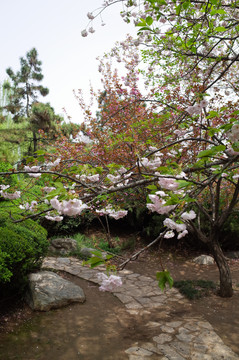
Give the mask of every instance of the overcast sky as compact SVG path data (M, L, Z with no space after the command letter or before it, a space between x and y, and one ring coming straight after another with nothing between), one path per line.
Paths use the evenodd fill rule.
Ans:
M114 5L105 11L102 16L106 26L101 26L101 19L95 20L93 24L96 32L85 38L81 37L81 32L88 23L87 13L101 7L103 0L43 0L39 1L33 0L0 0L1 8L1 14L0 29L2 36L0 63L0 83L7 78L5 70L10 66L14 71L19 70L19 58L24 57L29 50L35 47L42 62L43 78L42 85L48 87L50 92L45 101L50 102L58 114L62 112L63 106L75 122L82 122L82 113L73 94L73 89L83 89L87 95L90 82L100 89L100 78L96 57L102 55L113 47L115 42L125 39L127 33L135 34L136 30L133 25L125 24L119 14L122 8L121 4Z

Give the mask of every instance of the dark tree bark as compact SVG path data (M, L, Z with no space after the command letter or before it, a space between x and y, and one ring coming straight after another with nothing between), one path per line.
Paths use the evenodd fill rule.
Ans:
M215 261L218 267L220 276L220 293L219 291L220 296L225 298L228 297L232 297L233 295L232 280L230 268L221 248L221 247L217 239L212 239L210 243L208 244L209 246Z

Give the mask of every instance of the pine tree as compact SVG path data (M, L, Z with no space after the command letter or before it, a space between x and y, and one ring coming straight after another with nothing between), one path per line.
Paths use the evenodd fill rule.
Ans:
M14 122L18 123L28 119L33 136L33 152L37 151L37 127L32 125L32 108L34 104L39 102L38 100L39 96L46 96L49 92L49 88L43 87L40 83L43 79L42 69L41 68L42 62L38 60L38 55L37 50L34 48L27 52L25 59L24 57L20 57L20 71L15 72L10 68L6 69L6 72L10 78L10 82L5 82L5 88L10 90L9 102L4 108L12 114L12 118Z

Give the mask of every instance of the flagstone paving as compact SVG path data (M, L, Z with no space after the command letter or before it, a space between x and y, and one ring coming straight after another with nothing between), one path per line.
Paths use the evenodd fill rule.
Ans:
M239 356L232 351L229 347L225 345L221 339L216 333L210 323L199 317L191 317L184 314L179 321L170 321L167 317L159 322L151 320L145 325L154 330L155 336L153 336L150 342L144 342L140 341L134 344L129 348L125 350L126 357L130 360L199 360L238 360ZM175 288L169 289L163 293L157 286L157 281L149 277L134 273L128 270L123 270L118 273L124 284L112 293L123 303L127 311L133 315L139 315L148 314L155 309L164 310L175 306L175 302L182 305L188 302ZM60 270L92 282L99 284L97 273L104 270L103 266L93 269L83 266L80 260L73 258L59 258L49 257L44 260L42 268L47 269Z

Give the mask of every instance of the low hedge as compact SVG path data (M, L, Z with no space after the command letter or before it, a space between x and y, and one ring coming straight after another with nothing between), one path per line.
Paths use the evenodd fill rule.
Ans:
M29 219L19 223L13 223L7 214L1 211L0 212L0 273L1 299L13 293L21 293L25 288L27 281L27 274L39 268L43 258L46 254L48 249L47 231L37 223L34 221Z

